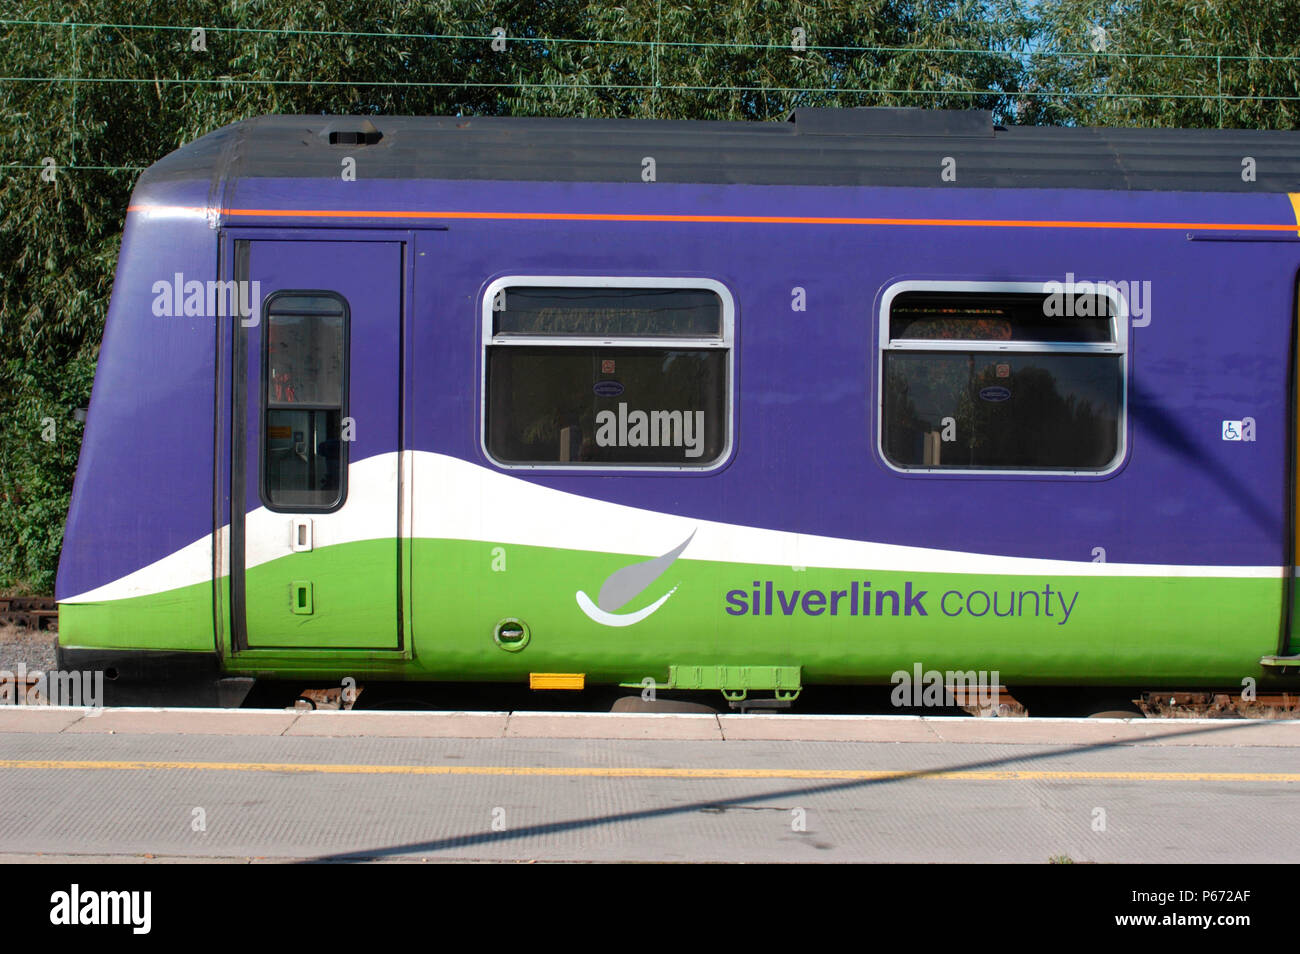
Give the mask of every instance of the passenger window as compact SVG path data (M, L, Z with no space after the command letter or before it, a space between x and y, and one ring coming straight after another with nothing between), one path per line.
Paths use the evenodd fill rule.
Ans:
M348 312L344 299L330 292L296 292L272 296L265 308L263 371L264 388L263 469L263 502L273 509L290 511L333 510L342 504L345 494L347 455L341 428L346 411Z
M541 285L500 283L485 299L485 395L484 444L489 455L504 466L584 468L708 468L719 464L729 451L731 427L730 403L732 312L723 288L619 286L610 279L587 285Z
M1126 318L1122 299L1105 291L1077 297L1064 308L1038 285L1019 283L996 290L921 288L886 296L881 330L881 451L896 469L953 472L1104 472L1118 464L1123 454L1126 360Z

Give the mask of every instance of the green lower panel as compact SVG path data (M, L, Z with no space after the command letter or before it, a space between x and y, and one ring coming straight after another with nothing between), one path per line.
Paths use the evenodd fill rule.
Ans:
M398 554L395 540L371 540L288 555L247 570L245 580L249 648L398 649L397 579Z
M113 647L154 650L213 651L215 644L213 628L213 585L207 581L159 594L100 602L59 604L59 642L66 648L96 648Z
M412 545L409 601L413 659L396 652L396 548L391 540L328 547L256 567L248 576L249 633L273 634L278 649L242 654L231 669L248 672L325 673L383 671L390 678L524 680L529 672L582 672L590 683L664 682L670 666L800 666L803 684L858 681L884 683L899 669L996 670L1003 684L1236 685L1245 677L1264 678L1258 659L1275 651L1282 593L1280 579L1004 576L773 567L680 559L634 599L605 618L620 623L659 602L658 608L632 625L603 625L580 606L579 591L595 601L607 577L645 558L471 541L417 540ZM205 583L163 594L105 603L66 605L61 609L61 640L68 646L206 650L212 647L212 587ZM506 652L494 640L496 625L508 617L525 621L531 637L522 651ZM311 613L294 613L293 582L311 582Z
M1258 660L1276 646L1281 579L1121 577L1035 577L789 568L680 560L619 613L635 613L677 588L652 616L627 627L602 626L584 614L575 597L580 589L594 598L610 573L644 558L486 543L416 540L413 610L417 667L436 673L511 678L530 671L584 671L592 682L640 682L645 678L666 679L669 664L802 666L804 684L868 680L886 683L893 672L913 668L998 671L1003 682L1223 685L1262 675ZM505 616L526 621L532 638L522 653L505 653L492 644L491 629ZM871 583L870 615L864 614L863 583Z

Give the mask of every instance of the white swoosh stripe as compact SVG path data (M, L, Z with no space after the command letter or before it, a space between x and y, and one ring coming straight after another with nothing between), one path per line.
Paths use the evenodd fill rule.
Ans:
M413 507L411 534L417 538L464 540L655 557L699 527L687 559L740 564L907 572L1037 576L1228 578L1279 579L1285 570L1280 566L1208 566L1107 563L1000 556L809 535L683 517L589 498L538 485L459 458L425 452L409 452ZM347 504L336 513L316 518L316 547L391 537L397 527L395 482L400 456L395 452L353 463L349 468ZM212 542L210 533L162 559L111 582L61 601L65 603L92 602L155 594L212 579ZM290 516L257 508L246 517L252 547L247 566L256 566L288 553Z
M623 627L642 621L660 608L675 591L675 587L652 604L636 612L625 614L612 614L599 609L583 591L577 591L576 598L579 606L591 619L606 626Z

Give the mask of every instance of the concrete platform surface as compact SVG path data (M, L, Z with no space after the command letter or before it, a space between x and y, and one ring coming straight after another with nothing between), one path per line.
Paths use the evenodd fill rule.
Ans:
M593 715L485 713L102 712L0 710L0 860L247 861L285 860L382 861L1050 862L1290 862L1300 853L1294 819L1300 803L1300 725L1230 721L1113 722L859 717Z
M736 741L745 740L925 742L976 742L1002 744L1086 744L1107 741L1172 745L1233 745L1300 746L1300 720L1160 719L1052 719L891 716L672 714L560 712L493 712L274 710L173 708L80 708L0 705L0 732L36 732L322 736L335 737L648 739Z

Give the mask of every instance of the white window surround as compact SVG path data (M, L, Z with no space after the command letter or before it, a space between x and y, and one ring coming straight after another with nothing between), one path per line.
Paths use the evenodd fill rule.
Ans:
M1116 306L1111 321L1112 340L1108 342L1049 342L972 340L890 339L890 310L896 297L907 292L968 292L976 294L1047 294L1046 286L1050 281L1064 284L1058 276L1038 282L1002 282L923 280L905 280L889 285L881 296L876 353L876 425L875 448L880 461L893 472L907 476L928 475L947 477L964 475L985 477L1008 476L1086 477L1095 478L1108 476L1122 467L1127 458L1127 402L1129 373L1128 354L1129 315L1127 303L1116 289L1104 283L1092 282L1094 293L1109 297ZM890 351L934 351L1000 353L1063 353L1116 355L1120 357L1122 382L1116 454L1107 467L1100 470L1085 470L1058 468L1023 468L1007 469L985 468L900 467L889 459L884 448L884 355ZM1075 278L1076 287L1088 280Z
M661 276L537 275L512 274L494 279L484 290L481 300L480 389L480 449L487 461L504 470L539 471L561 471L573 474L619 472L705 474L717 471L729 463L733 453L736 411L734 327L735 323L735 301L730 289L720 281L705 278ZM707 466L673 465L634 465L610 463L582 464L519 464L500 461L491 454L487 441L487 349L493 346L597 347L604 346L655 349L710 349L726 351L726 440L718 458ZM565 335L494 335L493 301L499 291L518 286L563 288L576 287L605 288L667 288L711 291L720 298L722 317L721 337L630 336L588 337Z

